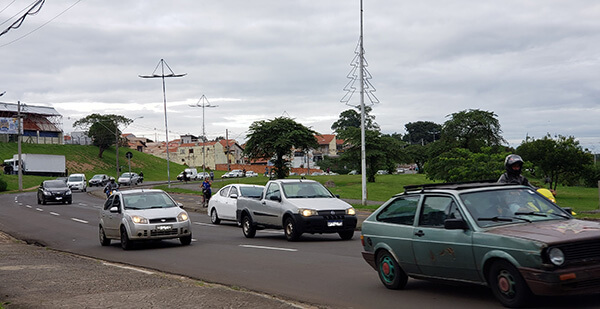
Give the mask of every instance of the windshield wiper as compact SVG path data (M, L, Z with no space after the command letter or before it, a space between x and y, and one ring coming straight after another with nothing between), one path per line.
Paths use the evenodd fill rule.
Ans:
M566 219L572 219L568 216L563 214L557 213L550 213L548 214L553 215Z
M517 217L504 217L494 216L496 217L479 218L476 220L481 221L485 221L504 222L512 222L513 220L513 218L531 223L532 221L528 219Z
M532 211L530 212L517 212L513 214L516 215L530 215L543 217L547 217L547 214L539 212Z

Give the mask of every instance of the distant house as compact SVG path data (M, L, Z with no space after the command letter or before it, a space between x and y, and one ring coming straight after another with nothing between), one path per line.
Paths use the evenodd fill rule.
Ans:
M64 139L64 143L67 144L88 145L92 145L92 139L85 133L87 132L80 131L76 131L78 132L73 132L72 131L70 135L65 135Z

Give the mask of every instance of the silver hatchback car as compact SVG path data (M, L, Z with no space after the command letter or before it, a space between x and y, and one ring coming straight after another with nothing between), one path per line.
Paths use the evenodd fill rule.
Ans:
M172 197L162 190L154 189L136 189L138 190L118 191L109 197L100 211L99 226L99 239L102 246L108 246L113 239L120 240L122 249L127 250L132 248L134 241L171 239L178 238L182 245L189 245L192 239L191 222L188 215Z

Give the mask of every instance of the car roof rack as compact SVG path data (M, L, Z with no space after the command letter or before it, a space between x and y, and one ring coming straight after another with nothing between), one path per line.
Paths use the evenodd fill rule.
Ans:
M478 180L476 181L462 182L440 183L432 183L428 184L412 185L404 186L405 193L417 191L423 192L429 189L443 189L460 190L476 188L494 186L505 186L510 184L499 183L495 180Z

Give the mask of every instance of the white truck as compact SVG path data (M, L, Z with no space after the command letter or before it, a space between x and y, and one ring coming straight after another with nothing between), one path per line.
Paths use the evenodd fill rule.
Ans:
M22 166L23 170L22 173L28 175L55 176L66 176L66 160L64 155L35 154L27 153L21 153L21 164L18 164L18 154L13 155L13 160L5 160L5 163L9 163L12 164L13 173L18 173L19 167Z
M248 238L254 238L257 229L271 228L283 230L288 241L295 241L304 233L338 233L342 239L347 240L352 238L357 224L356 210L349 204L336 197L320 183L312 180L295 179L281 180L272 180L267 183L260 199L238 197L237 206L237 217L241 225L244 236Z

